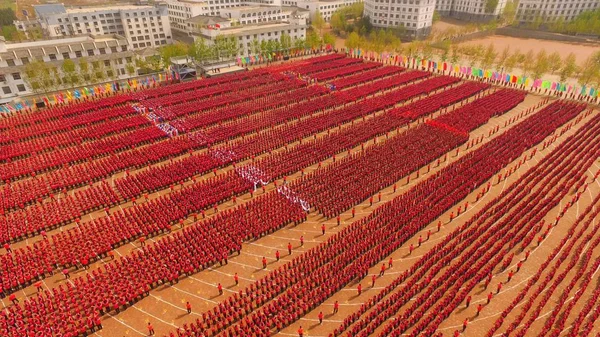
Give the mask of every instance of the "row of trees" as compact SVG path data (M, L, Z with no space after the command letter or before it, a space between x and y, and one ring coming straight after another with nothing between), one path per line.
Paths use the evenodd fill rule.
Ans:
M24 71L24 80L35 93L45 93L57 90L89 85L117 79L119 75L113 60L107 66L104 61L98 60L89 62L85 57L76 62L70 59L65 60L59 65L45 62L37 60L26 65ZM126 73L130 76L136 75L136 66L133 59L127 57L125 67Z

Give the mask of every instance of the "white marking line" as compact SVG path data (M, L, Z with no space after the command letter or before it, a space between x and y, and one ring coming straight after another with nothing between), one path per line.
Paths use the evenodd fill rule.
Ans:
M112 319L113 318L119 323L131 329L138 334L143 336L147 336L147 334L138 330L132 326L131 326L120 319L115 315L111 313L109 313L109 315Z

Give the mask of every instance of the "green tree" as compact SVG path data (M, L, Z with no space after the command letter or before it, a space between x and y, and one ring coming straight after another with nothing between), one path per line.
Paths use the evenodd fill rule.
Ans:
M0 10L0 26L11 25L13 25L13 21L17 20L15 13L12 8L3 8L1 9Z
M534 54L532 50L529 50L527 54L526 53L522 59L521 59L519 64L522 71L523 75L528 76L530 75L534 68L535 63L534 58Z
M460 50L458 46L454 46L454 44L450 49L450 62L453 64L457 64L460 60Z
M499 0L487 0L485 6L485 11L487 14L491 14L494 13L498 5Z
M325 21L322 15L319 10L317 10L314 15L311 21L312 25L313 26L315 30L319 31L319 35L322 35L322 29L323 29L325 25Z
M441 16L438 11L434 10L434 12L432 16L432 21L433 23L438 22L441 18Z
M306 45L306 40L301 38L296 38L294 41L294 48L298 50L305 49L307 44Z
M323 43L326 45L331 45L332 47L336 47L335 46L336 39L335 36L329 33L325 33L323 36Z
M498 54L495 49L494 45L493 44L489 44L484 53L481 62L481 68L485 69L489 69L494 63Z
M321 40L317 33L312 30L306 34L306 39L307 44L310 48L317 49L321 47Z
M550 69L550 66L549 59L545 50L541 50L536 56L532 71L532 77L536 79L542 78Z
M548 56L548 60L549 66L548 70L551 74L555 74L562 66L562 60L560 54L557 52L553 52Z
M290 35L283 33L280 38L280 43L281 49L285 51L285 52L289 52L292 47L292 39ZM335 42L335 36L333 39L334 39Z
M46 93L52 90L53 84L53 79L51 75L51 65L42 61L37 60L27 64L24 69L24 76L23 78L26 84L36 93Z
M63 61L61 67L63 78L62 82L72 87L79 83L79 77L77 72L76 65L74 61L70 59L68 59Z
M188 55L189 46L185 44L180 42L176 42L176 43L160 47L158 51L162 61L163 67L167 67L170 64L171 58L177 57L184 56Z
M334 33L339 34L343 32L346 30L346 19L342 11L337 11L332 14L330 21L330 24Z
M510 47L506 46L500 54L499 54L495 64L496 70L497 71L501 71L505 67L508 60L510 56Z
M502 12L500 16L500 19L501 23L508 25L512 25L514 23L517 10L518 2L518 0L511 0L507 1Z
M518 66L524 56L521 52L517 49L508 57L505 63L505 71L508 72L512 72L513 69Z
M190 50L193 50L194 58L196 60L201 64L203 64L208 61L215 58L215 50L214 46L208 44L205 39L197 39Z
M584 85L598 85L600 81L600 50L591 55L586 59L584 63L581 67L579 73L579 84L583 86Z
M559 71L560 81L563 82L572 77L577 71L576 57L574 53L570 53L565 59Z
M358 33L357 32L353 32L349 34L345 42L345 46L348 48L354 49L362 47L361 46L361 39Z

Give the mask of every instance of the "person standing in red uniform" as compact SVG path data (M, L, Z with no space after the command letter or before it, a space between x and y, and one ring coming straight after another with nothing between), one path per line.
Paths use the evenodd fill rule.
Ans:
M149 335L154 335L155 333L155 332L151 323L149 321L147 327Z
M223 289L221 283L218 283L217 288L220 296L221 295L223 294Z
M288 255L291 255L292 253L292 247L291 243L288 243L287 247L288 249Z
M191 304L188 302L190 301L186 302L186 307L188 315L189 314L193 313L192 312Z
M303 337L304 335L304 331L301 325L298 330L298 333L299 337Z
M380 273L379 276L383 276L385 272L386 268L386 266L384 262L381 267Z
M263 257L262 260L263 269L266 269L267 265L267 261L265 257Z
M483 305L482 304L478 304L477 307L477 311L476 315L479 316L481 311L482 311L483 307Z
M325 231L326 229L325 224L322 224L321 227L322 235L325 235Z
M319 323L320 324L322 324L324 315L323 314L322 310L321 313L320 311L318 315Z
M358 295L360 296L362 292L362 285L360 284L358 284L357 291L358 291Z
M239 283L239 278L237 273L235 273L234 276L235 285L237 286Z
M304 244L304 239L302 235L300 238L300 246L302 247Z
M276 261L279 261L280 259L280 252L277 250L275 254L276 258Z

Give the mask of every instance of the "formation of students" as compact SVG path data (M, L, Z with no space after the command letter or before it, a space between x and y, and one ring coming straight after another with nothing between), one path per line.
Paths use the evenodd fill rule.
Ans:
M119 312L147 295L151 289L165 283L176 283L182 276L192 274L218 262L227 264L227 256L240 250L242 241L259 238L287 224L302 222L306 216L300 205L292 203L274 190L232 210L220 212L208 220L197 223L152 244L140 239L141 250L107 264L103 267L73 280L74 285L44 291L39 287L39 294L20 303L13 293L9 298L14 304L8 317L0 317L7 336L18 336L22 331L11 328L24 326L33 317L54 322L56 309L64 313L57 328L66 336L85 334L100 327L99 315L109 312ZM22 250L13 250L5 246L7 253L2 256L3 267L16 271L2 274L19 275L14 279L2 278L2 293L6 295L15 289L64 268L65 277L69 277L69 267L76 266L86 268L95 259L109 256L114 247L161 231L168 232L173 224L190 215L197 219L198 212L253 188L251 183L233 171L177 190L173 186L195 172L208 171L216 163L221 165L242 157L225 157L227 146L209 150L207 157L191 156L201 167L196 171L189 166L192 160L166 164L155 171L148 169L134 175L129 175L117 184L119 190L133 206L117 212L106 210L107 216L89 223L82 223L77 229L55 234ZM187 329L187 335L214 334L219 331L227 331L231 336L252 332L258 335L268 335L273 328L280 329L290 324L325 300L351 280L366 275L368 268L384 257L413 231L409 231L391 245L381 242L381 236L393 218L391 214L379 225L380 212L368 219L376 225L367 232L368 241L357 232L344 232L330 241L323 250L312 250L279 269L263 280L234 295ZM419 85L393 89L380 101L367 99L362 109L345 109L344 105L350 103L346 94L330 95L306 103L303 109L292 108L272 113L273 123L283 123L306 116L330 107L340 107L331 115L318 120L324 123L311 128L306 124L290 137L300 137L388 107L394 104L455 83L451 78L440 77L424 81ZM425 129L437 139L426 138L442 147L466 136L455 130L468 130L476 126L459 120L452 122L424 125L410 131L418 136ZM399 74L365 85L361 97L427 76L414 72ZM207 139L228 140L254 131L247 124L231 122L208 130ZM179 137L181 142L151 155L154 161L185 152L198 146L194 139ZM376 127L371 132L390 131L407 122L407 117L401 115L397 122L387 124L380 118L369 124L364 121L359 138L372 136L364 126ZM327 155L358 145L356 141L346 139L350 134L341 131L333 133ZM142 194L167 185L156 172L164 172L172 188L169 194L147 202L137 203ZM297 146L285 152L297 151L301 158L294 165L307 164L306 154L315 149L325 148L325 143L314 141L309 148ZM282 137L276 141L240 153L247 158L267 151L283 140L295 140ZM482 90L484 86L464 85L453 91L459 100ZM112 196L83 205L82 212L114 202ZM365 160L386 144L353 155L353 160ZM411 148L411 138L400 136L386 142ZM305 68L305 74L316 74L329 68L317 63ZM277 178L287 174L294 166L283 166L269 172ZM354 63L340 60L341 65L348 65L369 79L369 72ZM441 207L433 207L423 221L453 205L442 203ZM500 163L494 163L475 176L475 181L490 173ZM150 89L145 98L160 97L160 92L169 93L164 88ZM325 284L333 274L339 276L332 285L314 290L313 284ZM449 105L448 95L430 96L432 103L437 99ZM247 118L246 122L267 126L262 118ZM502 109L500 105L486 110L486 114L493 114ZM33 334L44 331L44 325L27 331ZM419 113L425 115L432 109L424 107ZM378 181L367 181L367 185L377 187ZM383 245L374 253L370 251L377 244ZM269 300L282 293L275 304ZM326 185L331 190L338 189L335 184ZM379 274L384 274L387 267L383 264ZM266 169L271 166L265 161L260 163ZM170 174L165 171L167 167L176 169ZM117 166L123 170L131 162ZM353 240L352 249L343 250ZM93 188L103 189L107 185L101 184ZM456 188L462 193L470 187ZM148 332L155 332L149 322ZM90 198L78 195L75 200ZM221 294L223 290L219 283L217 289ZM423 196L420 190L415 200ZM576 109L562 106L563 110ZM339 309L336 301L334 313ZM185 310L192 311L188 303ZM360 285L359 295L364 291ZM293 247L288 246L289 255Z

